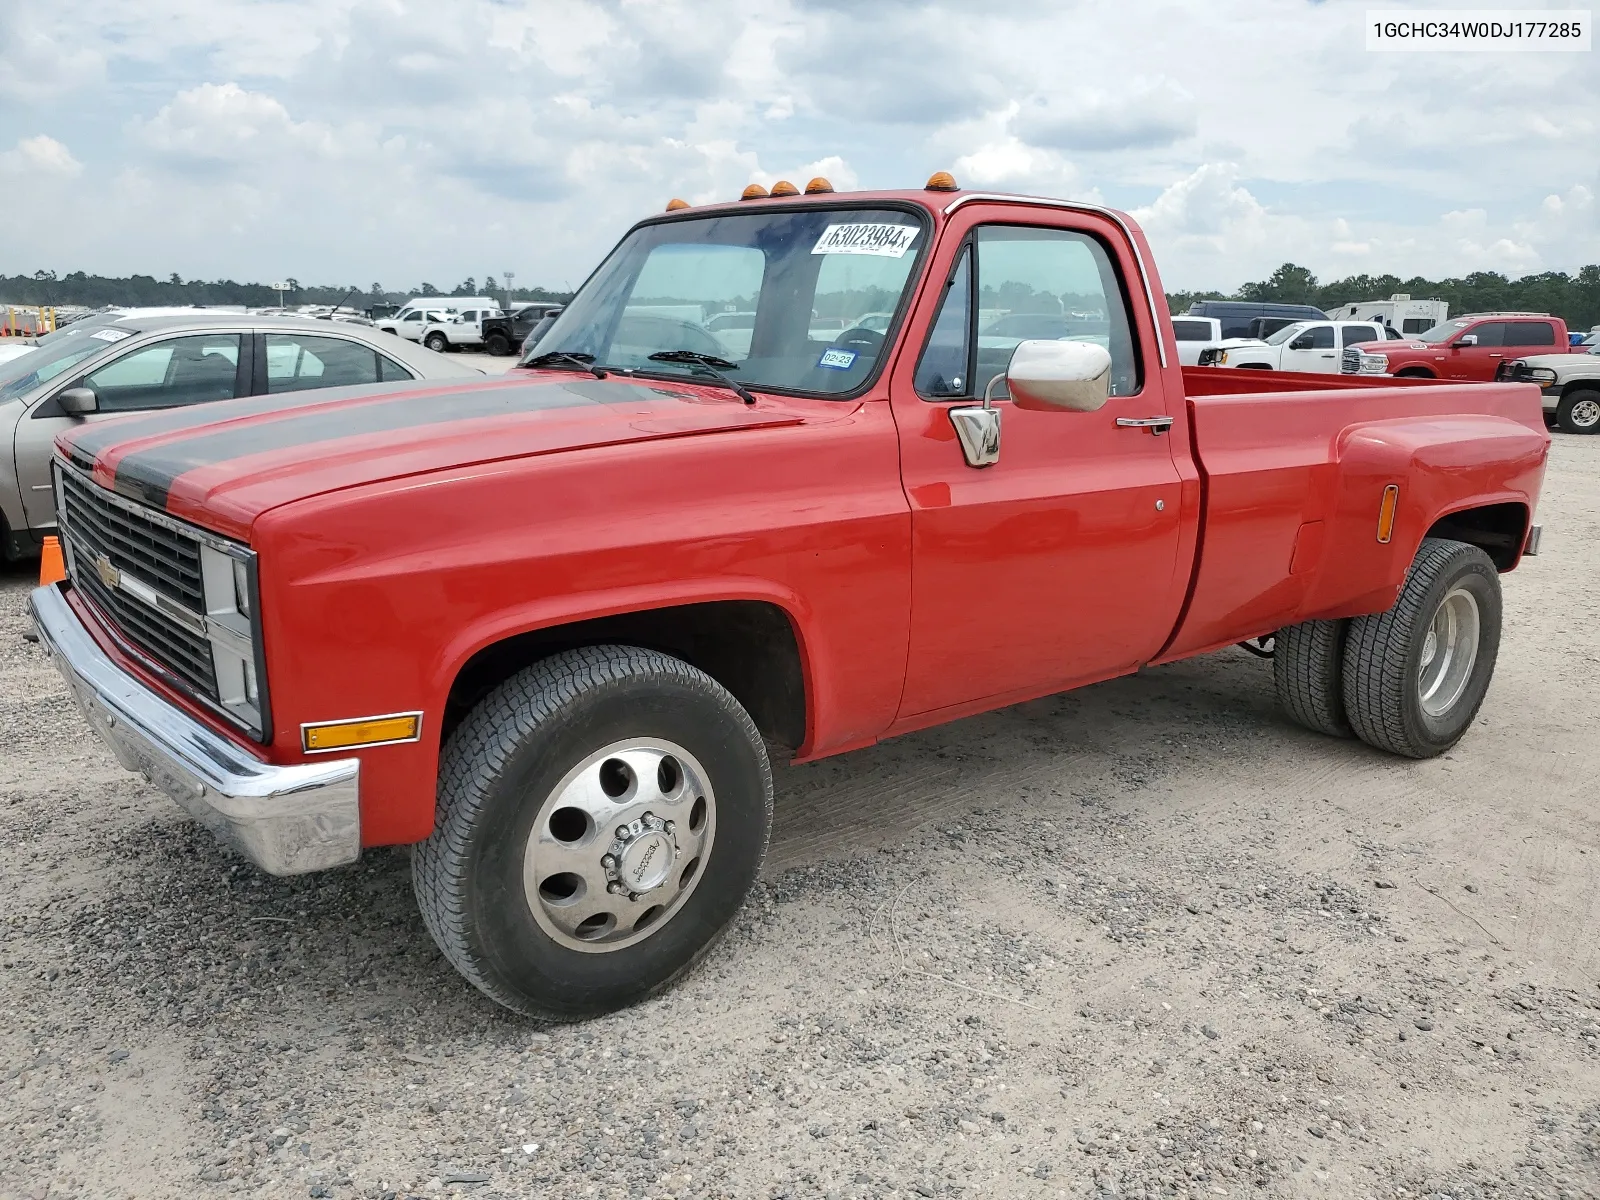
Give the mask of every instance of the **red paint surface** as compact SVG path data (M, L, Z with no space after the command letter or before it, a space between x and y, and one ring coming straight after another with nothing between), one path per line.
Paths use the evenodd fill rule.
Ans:
M877 738L1229 644L1302 619L1380 611L1390 603L1421 537L1442 514L1479 504L1513 501L1533 510L1549 442L1533 385L1464 386L1179 368L1148 246L1136 230L1162 323L1152 327L1126 237L1105 217L1016 203L975 202L944 218L952 194L892 193L931 207L935 239L897 345L873 390L854 402L764 397L751 409L715 386L637 381L638 405L594 405L485 417L250 455L183 475L171 486L170 512L248 542L260 553L263 627L276 740L258 752L274 762L300 761L300 723L419 709L426 714L422 741L361 751L365 843L415 842L431 832L442 713L453 679L473 654L503 638L580 619L706 600L765 600L787 613L801 649L807 697L806 759L869 744ZM1089 414L1005 410L1000 464L981 472L965 466L945 410L912 391L913 371L960 236L980 221L1035 223L1094 232L1113 249L1130 289L1146 374L1143 390ZM1374 527L1383 486L1402 487L1393 541L1378 545ZM1116 416L1174 416L1168 436L1115 426ZM149 441L114 446L96 466L108 482L119 458ZM547 387L569 387L574 376L549 371ZM472 388L526 387L527 377ZM1158 338L1173 366L1159 367Z

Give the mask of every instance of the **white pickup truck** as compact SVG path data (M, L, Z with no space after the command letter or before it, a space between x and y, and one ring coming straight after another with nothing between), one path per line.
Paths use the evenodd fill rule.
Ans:
M439 353L466 348L480 348L484 344L483 319L504 315L497 306L462 310L454 314L443 314L423 327L421 337L422 345Z
M1376 322L1303 321L1286 326L1260 341L1237 342L1221 351L1215 358L1215 365L1235 368L1314 373L1339 373L1340 355L1344 347L1387 340L1383 327Z

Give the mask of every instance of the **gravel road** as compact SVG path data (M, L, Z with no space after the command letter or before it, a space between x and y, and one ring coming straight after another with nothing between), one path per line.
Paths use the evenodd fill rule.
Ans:
M297 880L273 880L236 861L93 741L37 647L24 640L25 572L0 581L0 1197L740 1197L1118 1196L1591 1197L1600 1193L1600 689L1600 438L1557 437L1543 504L1544 555L1509 578L1501 666L1479 722L1451 755L1417 764L1296 730L1274 711L1269 666L1237 650L992 714L810 766L778 770L778 826L765 878L732 935L684 985L638 1009L578 1026L539 1029L499 1011L453 975L429 941L413 904L404 852L370 853L353 868Z

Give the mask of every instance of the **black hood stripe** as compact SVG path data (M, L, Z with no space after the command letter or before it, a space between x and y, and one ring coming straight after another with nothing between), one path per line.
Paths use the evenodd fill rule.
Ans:
M391 395L426 388L438 390L471 386L474 381L467 379L458 381L424 380L360 385L246 397L123 416L112 423L100 422L72 431L73 460L87 467L110 447L134 440L222 422L359 398Z
M130 498L165 509L173 481L189 471L253 455L336 440L469 420L596 405L639 404L642 396L637 385L585 379L517 387L489 387L443 395L401 396L388 403L346 405L277 420L235 426L225 425L209 432L131 452L117 463L114 489Z

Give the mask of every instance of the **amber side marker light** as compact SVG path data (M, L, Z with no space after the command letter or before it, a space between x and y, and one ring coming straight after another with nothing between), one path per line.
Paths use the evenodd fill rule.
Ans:
M745 188L741 195L741 200L750 200L760 198L765 198L768 194L767 189L757 183L752 183Z
M414 712L302 725L302 741L304 753L315 753L417 741L420 737L423 713Z
M1399 485L1391 484L1386 486L1383 492L1377 526L1377 542L1385 544L1390 543L1398 505Z
M830 182L822 177L815 177L808 182L805 188L805 194L817 194L832 193L834 189Z
M800 191L793 183L786 180L779 180L772 187L770 195L774 197L786 197L799 195Z
M924 186L924 190L939 191L952 191L959 190L956 182L949 172L939 171L931 175Z

